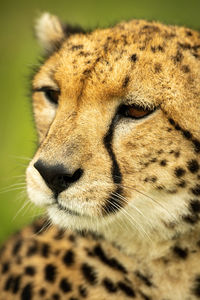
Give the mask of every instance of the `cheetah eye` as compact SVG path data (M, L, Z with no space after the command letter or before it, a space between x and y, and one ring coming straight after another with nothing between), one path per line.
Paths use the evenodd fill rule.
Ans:
M45 97L51 102L55 104L58 104L58 101L60 92L55 90L49 90L51 89L45 91Z
M155 111L155 109L144 108L136 105L123 105L119 107L118 114L124 117L135 119L139 119L143 118L147 116Z
M43 87L39 89L34 90L38 92L43 92L45 96L51 103L58 104L58 103L60 92L59 90L55 90L50 87Z

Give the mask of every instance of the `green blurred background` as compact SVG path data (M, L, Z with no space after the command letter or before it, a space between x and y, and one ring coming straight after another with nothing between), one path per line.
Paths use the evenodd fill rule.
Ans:
M0 61L1 72L0 73L0 82L1 86L0 93L1 97L0 116L0 226L0 242L4 241L9 235L32 220L36 216L42 212L28 204L21 210L26 199L25 188L23 184L25 181L24 172L29 159L33 154L36 148L37 141L32 119L31 110L31 101L29 92L31 68L36 65L39 57L40 50L34 38L33 29L34 20L41 12L48 11L59 16L64 21L70 22L73 24L80 24L86 27L106 26L120 20L125 20L133 18L144 18L150 20L158 20L167 23L184 25L198 29L200 26L200 0L169 0L165 1L159 0L103 0L99 1L93 0L56 0L38 0L30 1L26 0L12 1L0 0L0 30L1 34Z

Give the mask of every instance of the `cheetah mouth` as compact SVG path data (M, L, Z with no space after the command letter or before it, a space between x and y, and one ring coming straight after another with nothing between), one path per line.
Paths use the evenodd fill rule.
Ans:
M60 210L63 211L68 214L74 216L81 217L82 215L76 211L70 209L63 206L59 203L56 203L56 207Z
M61 211L68 215L73 216L80 217L89 218L89 215L84 214L76 211L70 208L64 206L60 203L57 201L53 203L50 207L56 208L59 211Z

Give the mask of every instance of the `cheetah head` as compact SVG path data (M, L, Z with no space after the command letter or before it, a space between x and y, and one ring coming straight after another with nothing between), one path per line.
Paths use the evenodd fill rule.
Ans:
M79 27L74 28L60 23L57 17L45 13L38 21L36 27L36 34L45 51L46 59L34 77L32 84L34 117L39 138L39 147L27 169L27 188L30 199L35 203L46 207L51 220L59 226L103 232L118 237L129 231L135 239L154 236L168 238L172 238L172 232L180 232L198 224L200 208L200 158L200 37L198 32L181 27L166 26L159 23L135 20L118 24L114 27L86 33Z

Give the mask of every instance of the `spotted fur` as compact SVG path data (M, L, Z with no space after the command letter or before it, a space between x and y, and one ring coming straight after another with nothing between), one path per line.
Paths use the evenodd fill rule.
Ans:
M7 299L31 300L36 299L101 300L106 299L187 300L200 298L200 239L199 235L200 223L200 133L199 129L200 109L200 33L184 27L168 26L155 22L137 20L121 23L111 28L85 32L82 28L62 25L57 17L45 13L36 24L37 36L44 49L45 60L34 77L32 82L34 115L40 143L37 151L27 170L27 190L30 198L35 204L45 206L50 219L54 225L48 228L43 220L39 220L10 239L1 250L0 263L0 300ZM145 112L144 116L136 118L127 114L129 108Z

